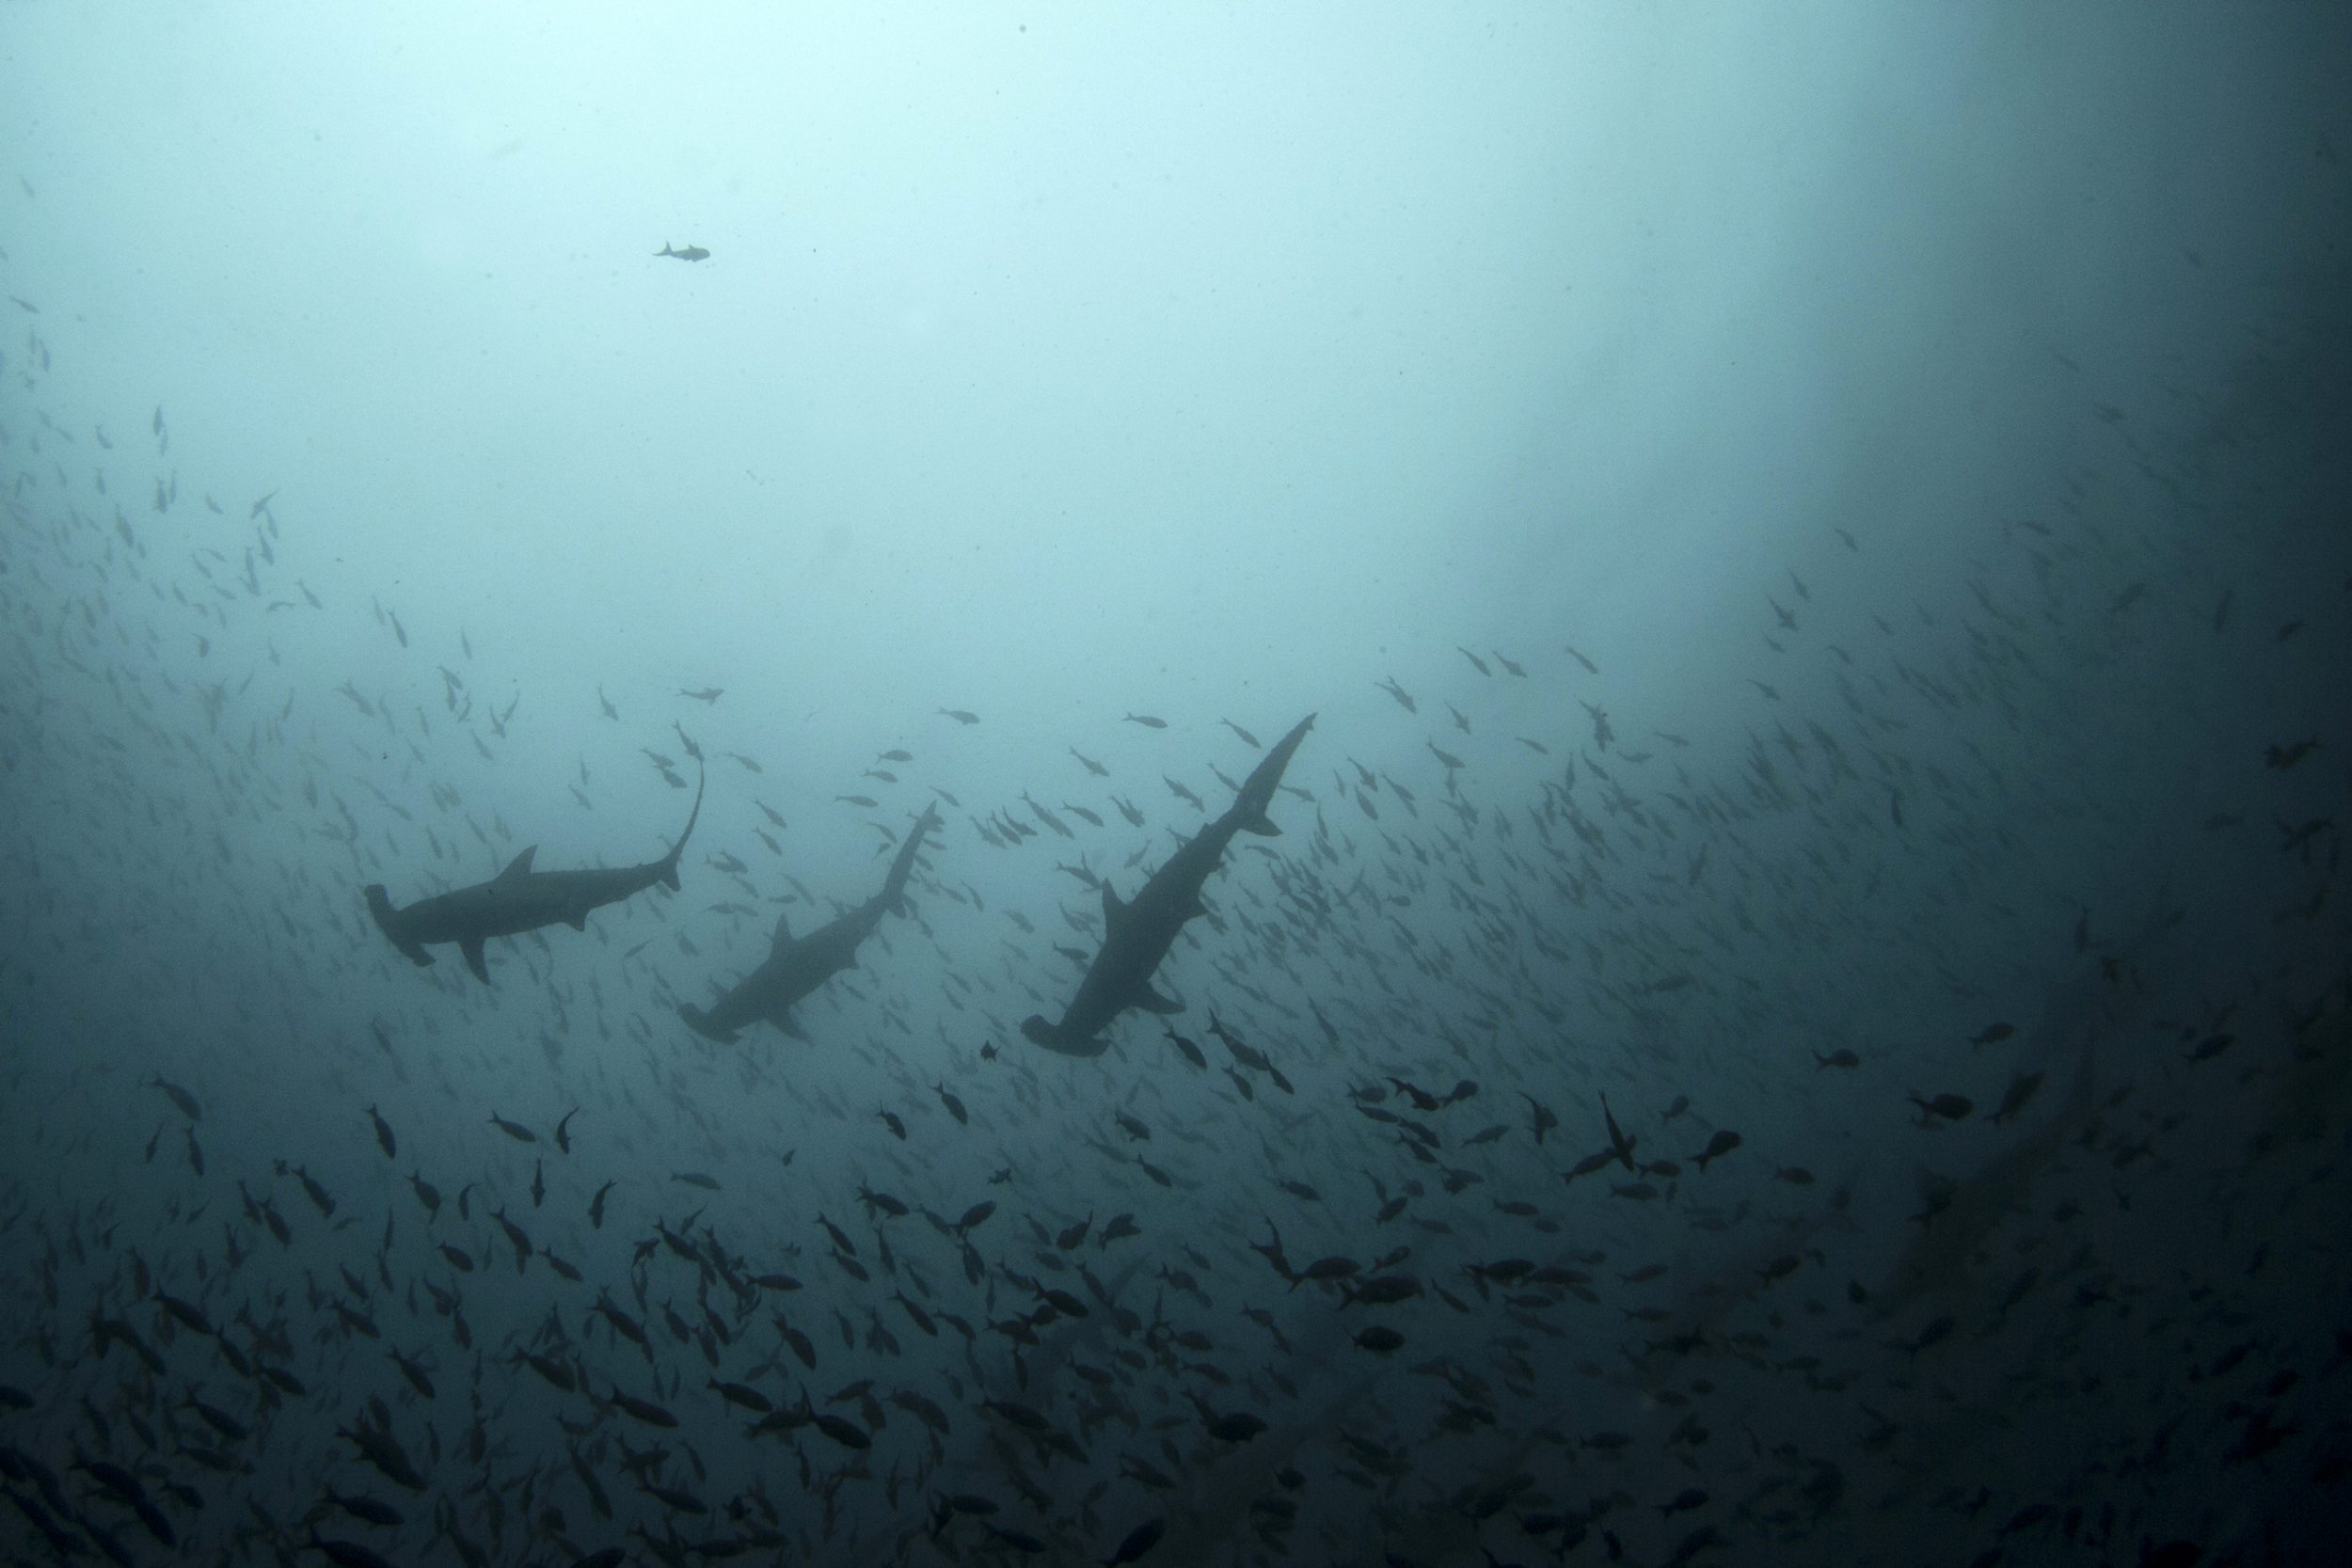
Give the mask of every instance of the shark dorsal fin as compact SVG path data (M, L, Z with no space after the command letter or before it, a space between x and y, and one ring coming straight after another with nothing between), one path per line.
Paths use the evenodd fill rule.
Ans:
M788 942L791 939L791 935L787 911L779 911L771 937L771 944L781 944Z
M520 879L530 874L536 847L533 844L522 850L501 871L496 880L502 881Z
M1115 893L1109 881L1105 879L1101 885L1103 911L1106 926L1115 922L1123 911L1125 907Z

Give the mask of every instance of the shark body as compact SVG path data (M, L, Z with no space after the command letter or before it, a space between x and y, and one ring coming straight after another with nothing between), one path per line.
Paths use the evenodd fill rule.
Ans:
M1058 1024L1033 1014L1022 1025L1030 1042L1065 1055L1087 1057L1103 1053L1102 1030L1130 1007L1167 1015L1183 1009L1152 988L1152 977L1188 920L1204 911L1200 895L1236 832L1274 836L1280 832L1266 812L1291 757L1314 721L1310 714L1271 749L1240 787L1232 807L1178 847L1150 878L1132 901L1121 903L1106 881L1103 888L1104 939Z
M679 1015L698 1033L714 1040L730 1043L746 1025L766 1021L788 1036L804 1038L791 1018L791 1009L841 971L855 964L859 946L886 914L899 904L923 839L938 819L936 805L927 808L907 833L879 894L803 938L792 939L786 917L779 917L769 955L755 970L706 1008L682 1005Z
M421 967L434 962L428 944L457 944L469 968L485 984L489 981L484 944L491 937L515 935L560 923L583 930L587 915L597 908L628 898L656 883L678 890L678 860L698 818L704 787L700 780L687 827L661 859L628 867L540 871L532 868L536 845L525 848L493 879L394 908L383 884L370 884L364 891L368 908L379 927L401 952Z

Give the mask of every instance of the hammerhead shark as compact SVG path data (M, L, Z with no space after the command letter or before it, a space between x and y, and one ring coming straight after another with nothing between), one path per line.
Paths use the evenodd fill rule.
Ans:
M1237 832L1270 836L1280 834L1266 812L1291 757L1314 721L1311 713L1272 748L1239 788L1232 805L1183 845L1152 875L1131 902L1121 903L1106 880L1103 886L1104 939L1058 1025L1034 1014L1025 1021L1022 1033L1033 1043L1066 1055L1089 1057L1102 1053L1101 1032L1121 1013L1134 1006L1163 1015L1183 1010L1181 1006L1153 990L1151 978L1189 919L1204 911L1200 893Z
M935 802L910 828L879 894L802 939L791 938L787 916L779 915L768 957L747 976L705 1009L685 1004L678 1011L689 1026L707 1037L723 1043L735 1041L739 1031L754 1022L768 1022L793 1038L806 1039L792 1019L791 1009L839 972L856 964L858 946L879 925L883 915L898 907L924 837L939 818Z
M695 800L685 829L662 859L632 866L541 872L532 869L536 845L525 848L493 879L394 909L382 884L370 884L363 893L376 924L402 953L421 967L434 961L425 945L454 942L477 978L489 983L483 944L489 937L513 935L559 923L582 930L588 914L598 907L625 899L659 882L675 892L680 886L677 871L681 852L695 825L703 795L703 781L698 778Z

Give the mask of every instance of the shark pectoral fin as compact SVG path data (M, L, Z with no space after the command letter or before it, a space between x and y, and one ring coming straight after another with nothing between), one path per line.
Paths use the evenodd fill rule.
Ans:
M1138 988L1138 992L1135 1005L1143 1010L1161 1015L1176 1014L1184 1010L1184 1005L1158 992L1147 983Z
M659 879L668 890L675 892L681 889L675 860L666 862L665 867Z
M770 1015L769 1020L778 1030L788 1037L806 1043L809 1037L799 1025L788 1008L781 1008Z
M1032 1043L1059 1054L1082 1059L1101 1056L1106 1049L1106 1042L1098 1035L1073 1038L1062 1027L1048 1023L1041 1016L1032 1015L1023 1023L1023 1033Z
M474 938L460 942L461 952L468 965L474 974L486 985L491 980L486 968L483 938Z
M729 1029L722 1029L714 1025L706 1011L691 1005L682 1005L678 1010L683 1021L700 1036L721 1043L733 1043L737 1037L737 1032Z
M586 911L577 911L566 917L564 923L571 927L575 931L585 931Z
M521 851L503 868L495 880L501 882L521 878L530 875L535 851L535 844Z
M1282 830L1262 811L1256 816L1238 824L1239 830L1260 836L1281 836Z

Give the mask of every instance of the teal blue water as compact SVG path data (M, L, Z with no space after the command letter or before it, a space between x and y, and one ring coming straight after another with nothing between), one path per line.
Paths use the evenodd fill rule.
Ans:
M2335 1561L2352 1464L2344 1210L2352 1075L2344 826L2352 815L2347 27L2311 6L1648 7L568 9L10 7L0 69L0 1555L11 1562L2122 1563Z

